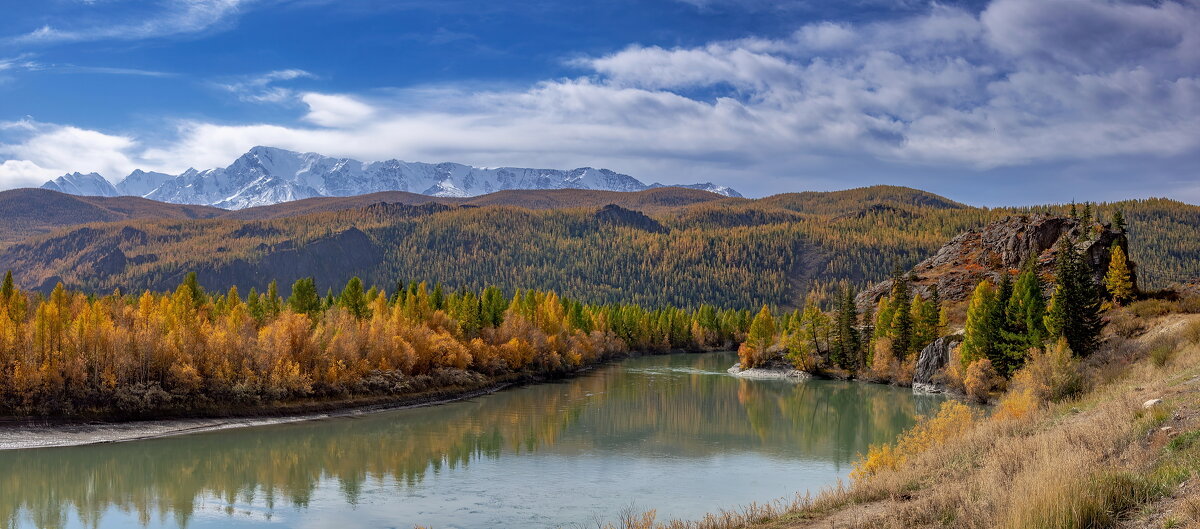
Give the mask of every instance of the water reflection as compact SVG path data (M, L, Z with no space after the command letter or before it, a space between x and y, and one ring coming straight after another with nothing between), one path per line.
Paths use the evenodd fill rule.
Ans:
M219 432L140 442L79 447L0 452L0 518L10 527L117 527L136 522L145 526L194 526L212 522L249 526L269 523L295 526L304 518L354 516L363 525L409 526L413 523L444 521L438 527L484 527L544 523L550 526L584 521L594 513L613 515L631 496L661 512L685 516L827 484L846 473L849 463L870 444L886 441L939 404L937 399L915 397L900 389L854 383L815 381L800 383L740 380L723 374L735 357L728 354L653 356L631 360L570 381L515 389L467 402L351 418ZM563 499L563 486L582 498Z

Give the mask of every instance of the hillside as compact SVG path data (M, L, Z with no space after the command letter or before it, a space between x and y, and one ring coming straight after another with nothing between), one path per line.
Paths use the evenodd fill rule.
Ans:
M33 236L50 232L58 228L96 222L107 222L138 219L182 219L213 218L226 212L214 207L170 204L136 197L115 197L79 196L43 189L14 189L0 192L0 247Z
M879 186L838 192L784 194L756 200L729 198L697 190L666 187L633 193L569 190L508 191L470 198L436 198L398 192L336 198L318 198L229 212L201 207L178 206L131 198L93 199L36 191L55 205L0 217L9 224L24 222L24 234L36 234L0 252L0 270L11 268L22 286L48 288L58 281L96 291L173 288L187 271L197 271L205 287L263 288L273 278L286 288L296 278L313 275L321 291L342 285L351 274L384 288L398 280L441 281L453 288L495 285L508 289L532 285L591 302L630 302L687 306L702 303L749 307L764 303L794 308L809 294L821 300L842 284L864 285L883 278L897 264L907 269L928 257L955 235L1013 214L1066 213L1066 205L1013 209L977 209L922 191L899 187ZM1200 208L1163 198L1098 205L1097 216L1108 220L1120 208L1128 221L1129 248L1144 287L1157 288L1200 275ZM648 223L626 214L601 214L610 203L649 216ZM57 227L93 223L47 233Z

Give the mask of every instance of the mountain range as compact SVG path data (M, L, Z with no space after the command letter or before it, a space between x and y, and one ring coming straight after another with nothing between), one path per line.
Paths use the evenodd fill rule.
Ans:
M173 290L188 272L196 272L204 289L264 290L273 279L285 296L296 279L312 276L322 292L339 289L354 275L370 284L394 290L396 280L442 282L450 288L548 288L588 302L696 306L702 303L758 310L762 305L799 308L808 300L828 300L845 285L863 285L884 279L896 265L906 269L929 257L956 235L1013 216L1064 216L1070 207L1061 204L1018 208L975 208L931 193L900 187L879 186L842 191L789 193L757 199L732 198L701 190L670 187L631 192L567 189L502 191L474 197L436 197L397 190L344 197L319 197L239 210L161 202L134 196L102 197L71 195L45 189L0 190L0 272L12 269L17 285L49 292L57 283L91 292ZM1147 199L1093 205L1093 216L1108 221L1120 210L1128 224L1129 256L1136 264L1139 284L1151 289L1200 278L1200 207L1165 199ZM992 257L981 254L968 261L991 265Z
M731 197L742 197L735 189L710 183L682 185L646 184L634 177L609 170L588 167L566 170L505 167L483 168L454 163L433 164L395 160L371 162L259 146L251 149L227 167L203 170L189 169L178 175L136 170L115 185L97 173L70 173L47 182L41 188L82 196L137 196L168 203L216 206L223 209L240 209L318 197L341 197L388 191L402 191L437 197L471 197L507 190L578 189L612 191L637 191L665 187L680 187L703 190Z

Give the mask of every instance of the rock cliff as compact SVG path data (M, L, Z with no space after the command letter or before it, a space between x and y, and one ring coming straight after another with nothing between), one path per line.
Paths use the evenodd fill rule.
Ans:
M1127 249L1126 235L1106 224L1092 223L1089 230L1077 219L1066 217L1034 215L1030 216L1011 216L959 235L945 245L934 255L924 260L912 269L914 291L926 296L932 286L936 285L943 300L960 301L967 299L980 280L988 278L998 281L1003 273L1016 274L1027 258L1033 257L1049 289L1053 285L1048 281L1053 275L1059 239L1070 235L1091 266L1096 283L1101 283L1109 263L1111 247L1115 243ZM885 280L872 286L859 294L857 300L860 305L874 302L891 290L893 281Z

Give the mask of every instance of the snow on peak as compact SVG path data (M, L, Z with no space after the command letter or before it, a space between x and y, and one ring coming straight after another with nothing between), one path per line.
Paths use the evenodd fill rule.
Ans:
M76 172L67 174L42 184L42 188L75 195L112 197L119 194L116 188L99 174L94 172L86 174Z
M393 190L447 197L470 197L509 189L583 189L617 191L639 191L663 186L659 184L647 185L634 177L609 170L586 167L568 170L503 167L475 167L450 162L434 164L389 160L365 163L357 160L324 156L316 153L300 153L267 146L255 146L226 167L200 171L191 168L177 176L136 170L115 187L97 175L66 175L42 186L72 194L112 196L119 194L135 195L171 203L214 205L232 210L320 196L347 196ZM679 186L705 190L728 196L742 196L730 188L707 183Z

